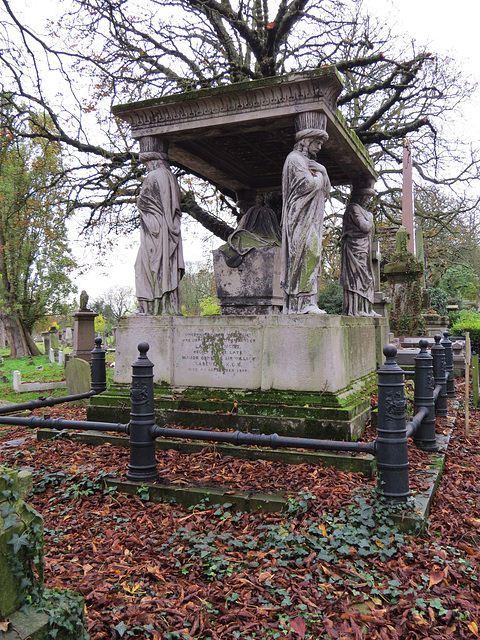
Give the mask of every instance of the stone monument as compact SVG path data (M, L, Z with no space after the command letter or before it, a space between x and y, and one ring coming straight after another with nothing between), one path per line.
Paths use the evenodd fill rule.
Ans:
M343 288L343 315L362 316L377 316L373 309L375 285L372 264L372 243L374 227L373 215L365 207L376 191L367 186L354 185L343 219L341 265L340 282Z
M325 167L316 161L317 154L329 136L323 127L327 118L321 114L309 114L311 122L302 122L305 118L296 118L299 129L296 134L294 150L287 156L282 173L282 193L283 199L282 222L282 278L281 285L284 292L283 314L320 314L326 312L318 308L318 283L320 272L322 239L325 202L330 192L330 181Z
M87 308L89 297L85 290L80 293L80 301L79 310L73 314L74 323L73 328L73 349L71 356L91 362L91 352L94 347L95 333L94 321L98 314L95 313Z
M413 336L424 335L425 328L422 316L422 278L424 267L408 249L409 245L410 235L404 227L400 226L396 233L396 243L395 252L391 257L390 263L385 266L384 270L389 286L389 296L392 301L390 312L390 320L391 330L398 336Z
M135 281L139 312L148 315L175 314L180 313L179 285L185 269L184 265L180 224L181 216L179 187L168 162L168 140L161 138L147 138L140 140L140 161L146 164L148 173L143 182L137 204L140 215L140 246L135 266Z
M132 363L137 357L137 344L145 340L150 344L149 357L154 364L158 418L181 424L213 425L219 422L223 428L258 428L292 434L349 438L358 437L370 413L365 391L375 380L375 371L382 363L382 348L388 341L388 324L386 318L329 316L317 309L317 293L324 205L330 186L373 183L378 176L364 147L346 126L335 105L343 85L334 67L298 73L116 106L112 113L130 124L133 137L139 140L141 153L168 146L169 162L216 185L220 192L240 204L242 216L240 224L214 258L216 285L222 307L222 316L188 317L138 314L122 319L117 330L114 398L94 397L88 411L92 419L103 419L106 411L126 403ZM282 248L276 222L282 209Z

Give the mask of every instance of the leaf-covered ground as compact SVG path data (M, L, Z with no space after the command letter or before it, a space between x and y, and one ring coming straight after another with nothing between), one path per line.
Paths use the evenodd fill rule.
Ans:
M190 639L218 640L265 638L413 639L478 638L480 631L480 591L478 581L480 554L480 411L471 410L470 435L466 437L463 416L460 412L448 450L445 473L432 510L428 531L420 536L401 536L392 526L387 512L372 499L375 480L323 467L223 458L210 446L199 454L185 456L176 452L157 452L161 478L175 484L205 484L253 492L284 490L291 496L286 514L244 513L206 503L187 509L174 504L154 504L144 500L144 491L134 498L104 489L102 475L126 473L129 451L112 446L97 447L60 440L38 443L30 431L0 426L0 443L17 439L15 445L1 449L4 464L34 468L35 492L28 500L44 516L45 536L46 586L77 590L86 599L88 632L94 640L123 638ZM412 490L423 489L420 469L428 462L428 454L418 452L411 444ZM78 419L85 410L58 406L48 413Z

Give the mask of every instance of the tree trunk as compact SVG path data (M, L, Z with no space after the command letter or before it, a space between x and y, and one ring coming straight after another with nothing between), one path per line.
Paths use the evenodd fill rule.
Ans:
M26 329L18 316L1 313L0 317L3 323L6 337L10 347L10 358L14 359L25 356L33 356L40 355L40 351L34 342L32 338Z

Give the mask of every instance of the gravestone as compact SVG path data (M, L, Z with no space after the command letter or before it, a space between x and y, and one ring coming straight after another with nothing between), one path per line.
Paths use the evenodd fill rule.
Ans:
M41 515L24 502L23 498L33 489L32 472L24 470L17 471L0 465L0 619L7 624L7 630L0 633L0 637L5 640L18 640L55 638L61 640L73 637L70 632L56 625L55 618L61 619L67 607L80 612L80 617L76 619L72 613L70 619L71 627L77 638L86 638L83 600L77 595L64 593L61 605L50 603L50 615L43 610L44 598L49 596L48 590L43 591L44 562L43 557L43 520ZM18 538L25 543L16 550L13 542Z
M44 354L48 356L49 354L51 344L50 343L51 335L50 331L45 331L41 333L41 334L43 341L44 350Z
M65 340L67 344L67 345L71 346L71 345L73 342L73 331L71 327L67 327L65 331Z
M78 358L71 358L66 365L65 370L65 375L67 386L67 391L68 395L73 395L85 393L91 390L91 373L90 366L84 359Z
M5 332L3 323L0 319L0 349L5 349L6 345Z

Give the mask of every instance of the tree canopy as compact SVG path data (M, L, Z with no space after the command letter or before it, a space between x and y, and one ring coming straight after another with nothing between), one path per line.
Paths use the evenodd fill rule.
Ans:
M76 266L68 250L65 212L61 205L63 194L62 166L59 143L48 142L45 138L32 136L25 140L14 139L9 124L15 116L4 106L0 121L0 317L4 324L13 357L29 354L36 355L38 351L30 335L36 323L51 313L63 313L66 300L74 288L69 278L69 272ZM34 134L33 123L28 135Z
M346 88L337 102L348 124L368 148L380 173L378 207L386 216L398 203L392 196L400 187L402 142L407 134L415 145L415 168L426 182L447 187L461 194L478 177L479 163L475 150L448 135L449 119L459 104L468 99L473 87L452 62L392 33L388 26L366 13L360 0L148 0L69 0L61 18L50 23L48 34L41 36L14 11L10 0L1 0L6 18L0 31L2 76L21 121L30 120L40 105L49 115L52 125L39 133L49 140L60 143L70 156L66 164L69 183L69 207L87 212L85 224L92 231L102 224L125 231L137 225L133 206L143 170L126 128L110 116L109 107L114 104L255 79L334 64L341 74ZM210 189L199 201L189 193L182 207L218 236L228 231L233 218L227 218L227 229L217 225L224 211L231 214L233 205ZM54 73L63 82L62 95L56 96L46 89L45 74ZM199 193L187 175L181 179L184 191ZM220 206L209 206L215 196L220 196ZM25 127L12 131L25 136Z

